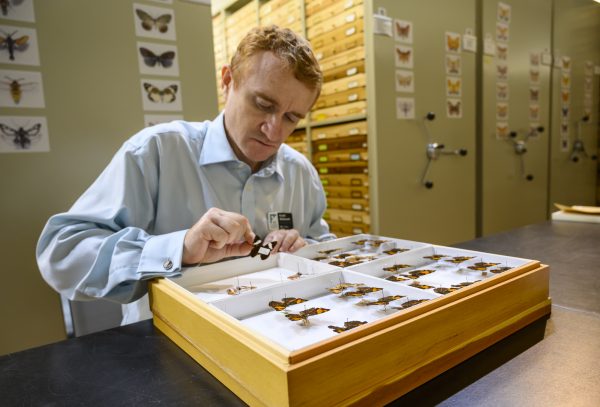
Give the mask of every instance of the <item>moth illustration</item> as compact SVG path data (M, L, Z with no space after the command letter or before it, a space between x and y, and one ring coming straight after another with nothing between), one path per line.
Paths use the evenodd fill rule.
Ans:
M135 9L136 14L141 21L141 26L147 31L151 31L154 27L157 28L160 33L166 33L169 28L169 24L172 19L172 15L168 14L163 14L156 18L153 17L145 11L140 9Z
M285 297L278 301L270 301L268 304L269 306L277 311L282 311L286 308L291 305L302 303L307 301L306 299L293 297Z
M568 103L570 98L570 92L568 91L561 91L561 98L563 103Z
M448 95L460 95L461 87L461 80L459 79L455 79L447 78L447 91Z
M504 124L497 124L496 127L496 131L497 137L502 138L504 138L508 136L509 132L508 129L509 131L508 125Z
M145 64L150 67L155 67L156 65L168 68L172 66L176 54L175 51L167 51L159 55L156 54L152 51L144 47L140 47L139 51L143 58Z
M13 36L19 31L17 30L9 34L5 32L0 30L5 36L0 36L0 49L6 49L9 53L9 59L12 61L16 60L14 55L15 51L24 52L28 47L29 36L25 35L15 39Z
M456 74L456 75L460 74L460 56L448 55L446 57L446 62L447 72L450 74Z
M411 85L412 81L412 76L408 75L402 75L398 74L396 76L398 83L401 87L408 87Z
M406 264L397 264L387 267L383 267L383 269L384 271L395 272L401 269L411 267L413 266Z
M272 241L268 243L263 243L262 239L256 234L253 243L253 248L251 249L250 256L253 257L260 255L260 258L263 260L267 259L276 245L278 241Z
M4 77L9 80L1 82L5 85L7 85L12 99L15 104L19 104L22 97L23 90L30 88L36 84L36 82L21 82L25 80L24 78L14 79L7 76Z
M496 105L497 110L496 113L498 118L505 119L508 115L508 105L504 103L500 104L500 103Z
M459 51L460 47L460 36L458 35L446 34L446 39L447 47L449 51L455 51L455 52Z
M364 300L364 299L357 303L356 305L363 306L384 305L384 309L390 302L398 300L405 297L406 296L400 295L392 295L390 296L386 296L379 298L380 299L369 301L371 300Z
M2 138L3 138L10 142L18 149L29 149L32 143L39 141L41 127L41 123L34 124L34 125L27 129L24 127L20 126L16 129L7 125L0 123L0 130Z
M561 116L564 118L568 118L569 114L569 106L562 106L561 109Z
M175 84L170 85L163 89L160 89L153 85L145 82L143 84L145 91L146 89L148 99L155 103L171 103L175 101L177 96L178 86Z
M408 278L398 275L393 275L385 278L386 280L396 282L405 281L409 280Z
M509 27L506 25L500 23L496 25L496 36L498 41L508 41L509 31Z
M468 286L477 282L481 280L475 280L477 281L468 282L464 282L457 284L452 284L451 287L459 289L460 288L462 288Z
M355 328L359 326L367 323L367 321L346 321L345 323L344 321L344 326L342 327L331 325L327 327L331 329L337 333L339 333Z
M561 65L563 70L570 70L571 64L571 59L568 57L565 56L561 58Z
M327 288L327 290L333 293L338 294L349 288L364 286L364 283L340 283L333 287Z
M563 73L561 77L561 86L564 87L569 87L570 85L570 75L566 73Z
M396 48L396 51L399 61L403 63L409 63L412 51L413 50L408 49L404 50L399 48Z
M309 320L307 319L311 316L318 315L330 311L326 308L318 308L314 307L312 308L301 311L298 313L290 313L286 312L285 315L290 321L302 321L302 325L309 325Z
M356 286L356 291L348 291L343 293L342 296L345 297L361 297L368 294L374 292L381 291L384 289L379 287L358 286L357 288Z
M2 13L3 17L4 16L8 15L9 8L11 7L20 5L25 0L0 0L0 9Z
M459 101L454 102L448 101L447 100L448 114L450 116L459 116L460 114L460 110L461 102Z
M509 5L504 5L499 3L498 6L498 20L506 22L510 22L510 15L511 9Z
M410 24L402 24L396 21L395 24L397 36L403 38L408 38L410 34L410 28L411 28Z

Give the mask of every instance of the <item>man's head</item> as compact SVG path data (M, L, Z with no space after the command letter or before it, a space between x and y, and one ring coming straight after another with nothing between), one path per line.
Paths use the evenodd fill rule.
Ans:
M226 96L225 115L225 126L228 138L237 156L257 171L261 163L275 154L280 146L293 131L298 121L307 114L319 95L322 82L322 74L308 42L289 30L271 26L252 29L239 45L230 65L222 68L222 85Z

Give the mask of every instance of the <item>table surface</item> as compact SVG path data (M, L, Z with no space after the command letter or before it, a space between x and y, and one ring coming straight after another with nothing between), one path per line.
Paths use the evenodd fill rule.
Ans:
M461 248L539 260L550 267L550 291L553 303L551 316L535 322L396 400L391 406L417 405L468 406L599 406L600 395L600 224L550 221L454 245ZM108 330L0 357L0 404L8 406L51 405L92 405L129 406L157 404L169 405L240 406L245 404L153 326L150 320Z

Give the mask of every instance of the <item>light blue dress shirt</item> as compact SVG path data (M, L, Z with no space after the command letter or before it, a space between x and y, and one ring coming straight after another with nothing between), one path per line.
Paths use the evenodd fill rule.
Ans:
M184 235L211 206L242 214L248 218L255 233L263 238L268 233L267 212L292 212L294 228L306 239L322 240L334 237L322 217L326 207L325 195L316 170L305 157L288 146L282 145L275 156L253 175L248 165L238 160L225 136L222 112L215 120L196 123L177 121L144 129L126 142L99 177L68 211L51 217L43 230L36 249L38 264L44 279L56 290L71 300L85 300L101 297L126 304L141 297L147 290L145 280L159 276L170 277L180 275Z

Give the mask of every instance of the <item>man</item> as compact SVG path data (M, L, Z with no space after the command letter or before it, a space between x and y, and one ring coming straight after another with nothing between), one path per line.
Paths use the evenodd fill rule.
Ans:
M158 276L170 277L179 275L183 266L219 261L224 258L249 254L256 233L266 242L277 241L273 251L293 252L307 244L307 240L320 240L332 237L322 217L326 207L324 193L316 171L306 158L283 143L314 104L320 92L322 77L318 64L307 42L289 30L272 27L253 29L241 42L229 65L222 68L222 86L226 99L225 109L215 120L201 123L176 122L155 126L141 131L126 142L96 181L79 199L68 212L51 217L40 237L36 251L39 267L44 278L52 287L71 300L107 299L122 303L138 300L147 292L147 280ZM125 314L125 322L132 322L150 314Z

